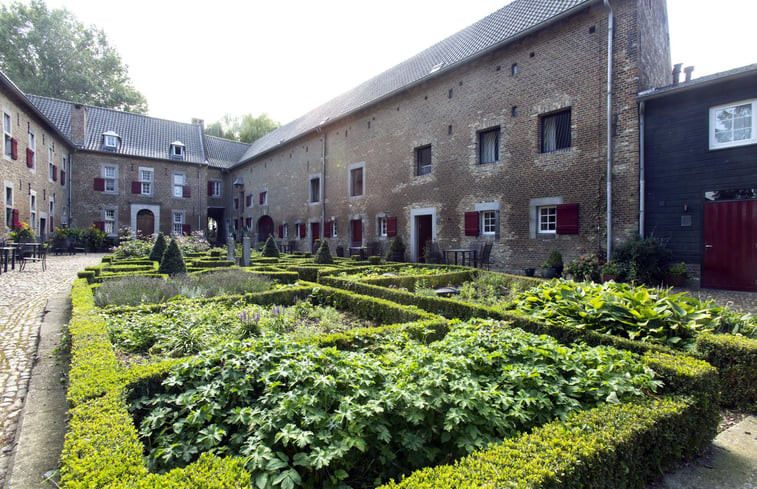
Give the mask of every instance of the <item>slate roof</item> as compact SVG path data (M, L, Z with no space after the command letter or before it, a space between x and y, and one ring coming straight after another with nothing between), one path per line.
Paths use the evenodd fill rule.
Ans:
M525 33L544 27L548 23L582 8L598 0L516 0L492 14L386 71L257 140L253 143L240 162L250 160L287 142L313 130L325 121L332 122L369 105L471 60L475 57L512 41ZM439 69L432 71L439 63L443 63Z
M638 94L638 100L646 100L666 95L670 93L677 93L694 88L705 86L730 79L757 74L757 63L713 74L674 84L642 92Z
M217 168L227 168L238 162L249 148L251 144L205 135L205 141L209 166Z

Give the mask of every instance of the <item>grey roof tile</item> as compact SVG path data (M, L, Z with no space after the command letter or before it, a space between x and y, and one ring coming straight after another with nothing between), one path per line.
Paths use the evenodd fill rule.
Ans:
M638 94L639 100L645 100L660 97L672 93L677 93L694 88L705 86L744 76L754 76L757 72L757 64L752 64L704 76L687 81L681 82L645 91Z
M208 155L208 162L211 167L220 168L227 168L238 162L250 146L249 144L206 135L205 142Z
M594 2L595 0L516 0L492 14L390 69L374 77L252 143L240 163L256 157L286 142L315 129L324 120L334 121L411 85L428 79L465 62L491 48L509 42L517 36L572 10ZM443 66L432 74L432 68L443 62Z

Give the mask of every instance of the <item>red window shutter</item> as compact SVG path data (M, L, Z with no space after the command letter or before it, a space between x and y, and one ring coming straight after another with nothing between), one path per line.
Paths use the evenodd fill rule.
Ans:
M19 209L13 209L12 212L12 227L15 228L21 227L20 226Z
M61 169L60 174L61 178L60 180L61 186L65 186L65 178L66 174L65 170Z
M53 165L52 170L53 168L53 173L52 178L53 176L53 181L57 181L58 171L58 167L55 165Z
M49 225L50 225L49 230L52 234L55 230L54 221L54 217L52 216L50 216L49 221Z
M392 237L397 235L397 218L396 216L392 216L387 218L387 236L388 236Z
M263 192L262 191L259 195L259 203L260 205L264 205L265 201L265 193Z
M249 207L252 205L252 195L247 195L245 198L246 206Z
M11 138L11 156L13 160L17 160L18 158L18 142L15 138Z
M26 152L27 162L27 167L29 168L33 168L34 166L34 152L31 148L27 148Z
M94 191L104 191L105 189L105 182L104 178L97 177L95 178L94 179L94 185L93 187Z
M214 194L214 182L210 182L210 180L207 184L207 195L209 196L213 196Z
M301 223L300 226L300 236L301 238L305 238L307 235L307 228L305 223Z
M103 232L104 232L105 226L105 222L103 221L95 221L93 224L94 227L99 230Z
M324 238L328 238L332 237L332 229L333 221L326 221L324 227Z
M573 203L571 204L562 204L556 206L556 234L579 234L579 203Z
M278 238L283 238L283 225L279 225L278 228Z
M465 236L479 236L479 211L471 211L469 212L465 212L464 218Z
M183 224L182 227L182 233L185 235L190 235L191 233L191 225L189 224Z
M141 194L142 186L141 187L141 182L137 181L132 181L131 184L131 192L134 194Z
M191 196L191 189L189 185L184 185L183 188L183 198L190 198Z

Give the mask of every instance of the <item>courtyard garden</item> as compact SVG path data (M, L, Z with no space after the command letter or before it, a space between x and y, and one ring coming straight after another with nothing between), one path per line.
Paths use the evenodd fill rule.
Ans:
M63 487L354 488L414 488L505 487L522 488L636 487L701 451L715 434L721 406L757 412L757 335L754 318L666 290L621 284L536 279L454 266L393 263L292 254L253 253L249 267L239 267L224 250L166 241L163 253L154 252L155 244L127 242L97 265L82 272L74 287L69 386L70 422L61 462Z

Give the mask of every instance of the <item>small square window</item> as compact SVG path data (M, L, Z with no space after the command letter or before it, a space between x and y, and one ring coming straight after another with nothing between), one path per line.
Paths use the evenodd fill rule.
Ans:
M109 150L113 150L117 149L118 145L118 136L115 134L109 134L104 134L103 144L104 148Z
M482 234L487 235L496 235L497 217L497 211L493 210L489 210L481 212L482 226Z
M571 110L567 109L559 112L542 117L541 122L541 134L542 138L541 145L541 152L545 153L571 147Z
M499 146L500 130L498 126L497 128L479 132L479 164L487 164L499 161Z
M432 167L431 149L431 145L427 145L422 147L416 148L415 152L416 166L416 176L425 175L431 173Z
M185 148L184 144L179 141L175 141L175 142L171 144L170 156L172 160L173 159L183 160L185 153Z
M544 234L556 234L557 217L556 206L543 206L538 208L538 232Z

